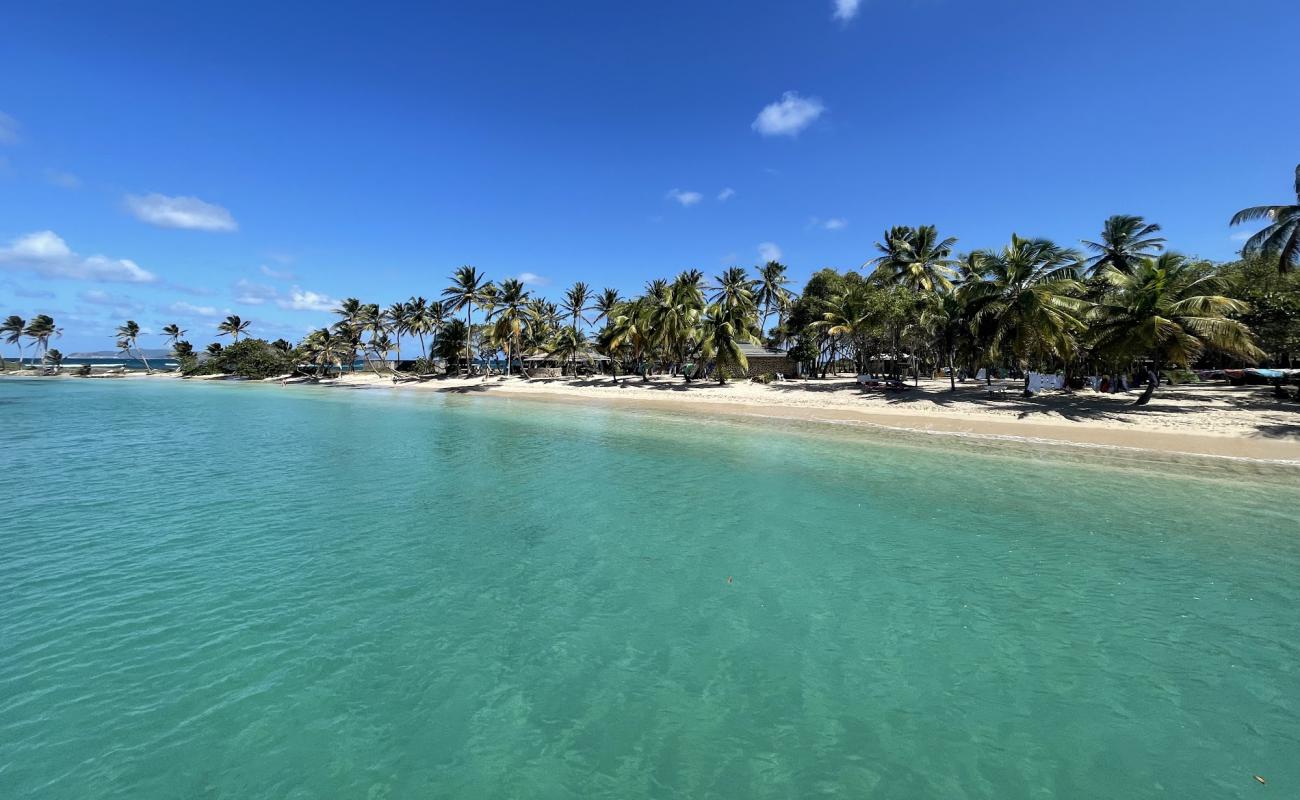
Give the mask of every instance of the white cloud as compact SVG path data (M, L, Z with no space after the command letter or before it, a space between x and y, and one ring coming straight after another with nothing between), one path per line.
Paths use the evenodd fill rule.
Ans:
M276 303L280 308L292 310L325 311L331 311L339 305L338 301L324 294L302 289L294 285L288 298L277 298Z
M289 270L277 270L262 264L259 269L262 274L268 277L278 280L291 281L296 279L296 274Z
M808 228L816 228L828 231L836 231L844 229L848 223L844 218L833 218L821 219L817 217L812 217L809 221Z
M166 310L172 313L191 316L213 317L218 316L219 312L215 307L209 306L201 306L182 301L178 301L168 306Z
M153 283L158 281L157 276L128 259L112 259L100 254L83 258L77 254L53 231L45 230L24 235L12 240L8 247L0 247L0 266L32 272L45 277L128 283Z
M92 289L79 292L77 296L82 302L106 307L120 313L135 313L143 308L132 298L122 295L114 294L98 289Z
M238 225L228 210L218 205L208 203L196 197L184 196L172 197L156 193L141 196L127 195L125 199L128 210L140 220L158 227L225 232L238 230Z
M847 22L856 16L860 8L861 0L833 0L833 8L834 6L833 18L839 20Z
M0 114L0 144L15 144L19 141L19 137L18 133L19 127L17 120L1 111Z
M719 192L717 196L717 201L724 202L735 196L736 192L732 187L726 187Z
M268 301L277 299L278 293L274 287L254 283L245 279L241 279L233 285L234 298L237 302L252 305L261 305Z
M688 207L699 203L703 198L701 193L694 191L690 191L674 188L667 193L666 197L670 199L674 200L684 207Z
M764 263L771 261L779 261L782 257L782 252L778 245L772 242L764 242L759 244L757 249L761 262Z
M526 285L543 286L548 286L551 282L548 278L531 272L522 272L517 276L517 280Z
M45 169L45 180L52 185L70 189L80 188L81 182L78 176L69 172L51 169Z
M781 100L770 104L763 108L752 124L752 129L765 136L795 136L819 117L826 110L824 105L819 98L806 98L793 91L783 93Z

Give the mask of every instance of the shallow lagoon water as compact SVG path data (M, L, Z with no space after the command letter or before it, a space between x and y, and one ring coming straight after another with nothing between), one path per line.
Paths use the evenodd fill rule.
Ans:
M427 393L133 381L0 381L5 437L0 516L0 796L53 798L562 797L1242 797L1300 792L1300 484L1295 470L1228 461L1181 464L1113 454L893 434Z

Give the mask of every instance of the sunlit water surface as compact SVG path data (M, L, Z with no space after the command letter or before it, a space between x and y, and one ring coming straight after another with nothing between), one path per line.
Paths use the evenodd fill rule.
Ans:
M947 798L1300 796L1300 493L1294 472L1236 462L1187 467L1086 452L1061 458L1037 448L774 425L426 393L141 382L0 380L4 456L0 491L0 798L810 797Z

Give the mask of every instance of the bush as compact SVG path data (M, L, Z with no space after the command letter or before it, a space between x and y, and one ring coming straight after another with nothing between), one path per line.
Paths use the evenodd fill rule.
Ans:
M292 371L295 359L292 354L279 349L262 339L244 339L226 347L218 354L210 358L200 369L206 369L207 374L220 373L253 379L261 379L283 374Z
M773 372L766 372L759 375L754 376L750 379L754 382L762 384L770 384L776 380L776 374Z

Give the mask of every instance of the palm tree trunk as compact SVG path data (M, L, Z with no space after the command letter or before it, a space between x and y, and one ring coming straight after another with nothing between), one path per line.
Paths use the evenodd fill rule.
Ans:
M1160 362L1155 360L1148 372L1148 383L1142 395L1134 402L1134 406L1143 406L1148 404L1159 382Z
M947 351L947 360L950 378L950 391L955 392L955 368L953 351L951 347Z
M146 371L147 374L151 374L152 370L150 365L142 349L138 347L138 343L132 343L136 344L136 348L140 355L141 359L145 365Z
M471 355L472 333L472 304L467 303L466 308L467 315L466 326L466 334L467 338L466 347L466 377L472 376L472 359Z

